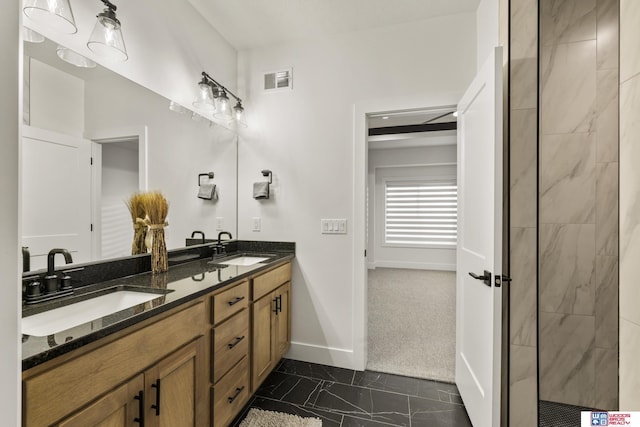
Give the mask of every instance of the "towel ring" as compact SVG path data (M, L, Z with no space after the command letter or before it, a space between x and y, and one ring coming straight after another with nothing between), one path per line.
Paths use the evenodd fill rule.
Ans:
M262 170L261 172L264 177L269 177L269 179L268 183L271 184L272 184L272 171L270 170Z
M198 175L198 186L201 186L201 178L204 177L208 177L209 179L213 179L214 177L214 172L210 172L206 173L202 173Z

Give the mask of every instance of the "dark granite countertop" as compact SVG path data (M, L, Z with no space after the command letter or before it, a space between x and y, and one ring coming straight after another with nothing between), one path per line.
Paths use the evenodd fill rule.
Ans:
M274 251L269 253L252 252L229 253L226 257L213 259L209 257L170 266L168 272L154 275L148 272L101 282L77 289L73 295L48 302L23 306L22 318L85 300L120 289L146 291L158 292L159 296L151 301L95 319L91 321L48 336L22 335L22 369L26 370L44 362L90 343L220 288L294 258L294 252L282 251ZM243 254L254 256L268 256L269 260L248 266L230 265L220 265L225 260Z

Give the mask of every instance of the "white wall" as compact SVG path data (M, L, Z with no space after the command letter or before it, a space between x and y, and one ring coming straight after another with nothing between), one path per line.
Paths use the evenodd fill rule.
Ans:
M424 177L451 173L452 177L456 177L456 134L442 138L449 139L450 145L433 146L410 148L374 150L369 150L368 165L368 190L369 194L368 209L368 242L367 257L369 268L379 267L442 270L454 271L456 262L456 248L420 248L398 247L384 245L384 180L389 178L408 177Z
M2 353L0 367L0 411L3 425L12 426L20 425L21 392L20 381L20 365L21 353L19 327L21 298L18 285L20 274L18 251L20 238L19 207L19 132L22 115L21 83L22 77L22 54L20 34L19 3L13 1L3 4L0 16L0 51L4 54L0 66L0 138L2 142L0 146L0 215L0 281L3 285L3 293L0 299L0 341L2 345Z
M194 122L189 115L182 115L169 110L167 100L135 84L120 78L104 77L104 79L87 81L85 88L86 121L85 128L87 136L113 128L147 127L148 190L160 190L169 202L168 226L165 230L168 248L184 247L186 238L195 230L203 230L208 237L216 236L216 217L224 218L224 229L234 232L236 228L236 134L218 126L211 128L207 122ZM219 191L219 201L197 199L199 173L206 173L213 170Z
M499 39L499 0L480 0L477 10L477 60L476 67L479 69L492 51L494 47L498 46L500 42Z
M248 113L249 128L241 134L239 161L239 238L247 239L296 241L297 254L293 274L293 342L290 357L354 368L354 325L357 320L352 316L354 300L353 230L348 227L353 223L354 147L354 105L384 100L395 104L437 97L456 103L475 73L475 14L464 14L397 26L357 32L310 42L239 52L239 86L251 107ZM262 72L293 66L293 90L266 94L261 91ZM273 196L270 200L256 201L251 196L251 183L262 179L259 171L267 167L274 172ZM321 235L320 218L347 218L347 235ZM262 232L251 232L252 217L262 217Z
M197 93L197 85L202 71L206 71L222 84L234 91L237 73L236 51L222 36L205 21L187 1L163 0L139 0L118 3L117 16L120 21L129 58L127 62L106 62L87 49L86 43L96 21L95 15L104 8L99 1L73 1L72 7L78 29L78 33L70 35L60 34L42 27L25 17L25 25L41 33L50 39L100 63L149 89L190 108Z
M30 125L36 127L60 132L77 136L82 136L84 128L84 80L66 73L33 58L29 58L30 62L30 70L29 81L30 93Z

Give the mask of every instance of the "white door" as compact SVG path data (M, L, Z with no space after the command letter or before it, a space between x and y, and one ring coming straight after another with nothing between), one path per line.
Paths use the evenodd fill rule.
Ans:
M28 246L31 254L31 270L46 267L46 255L52 248L64 248L72 253L74 263L91 261L91 200L90 196L91 184L91 142L81 138L23 125L23 137L21 171L22 199L22 246ZM56 260L59 265L61 260Z
M457 271L456 366L455 379L473 427L497 427L500 422L501 295L501 287L496 286L495 276L501 277L502 225L502 49L498 47L492 52L467 90L458 106L458 224Z

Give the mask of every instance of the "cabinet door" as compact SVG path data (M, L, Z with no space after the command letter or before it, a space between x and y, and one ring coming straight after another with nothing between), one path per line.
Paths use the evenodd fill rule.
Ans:
M203 388L203 371L204 340L200 338L185 346L160 361L145 373L147 401L147 425L165 427L197 427L201 426L203 401L206 392Z
M85 408L77 413L59 423L58 427L84 427L88 426L103 427L131 427L140 425L141 410L144 411L144 397L140 400L144 393L144 376L140 374L131 380L123 384L96 401L90 404Z
M291 330L290 299L291 285L290 282L282 286L275 291L276 295L277 312L275 313L275 318L276 326L275 330L276 334L276 361L281 359L288 350L290 346L291 336Z
M254 392L274 367L277 360L275 356L276 345L275 342L275 318L274 313L276 300L274 292L266 295L252 304L252 390Z

